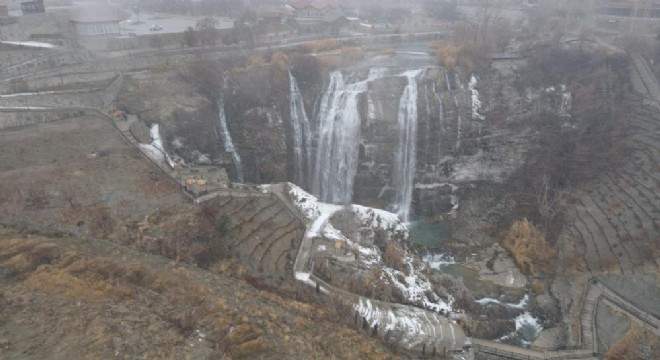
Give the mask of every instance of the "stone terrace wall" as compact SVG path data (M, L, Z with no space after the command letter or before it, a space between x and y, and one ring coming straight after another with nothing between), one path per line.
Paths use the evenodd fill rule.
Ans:
M64 51L58 50L48 50L34 54L38 56L22 62L16 62L12 65L6 66L3 62L0 71L0 77L8 78L27 74L31 74L63 66L77 64L92 60L91 53L85 50L68 50Z
M15 127L25 126L76 117L82 116L85 111L75 110L43 110L37 111L33 110L9 111L0 111L0 130Z
M8 81L0 82L0 94L9 94L19 92L26 92L41 91L45 89L63 87L78 87L88 89L98 88L98 84L93 86L89 83L94 83L109 82L116 76L116 72L94 72L92 73L84 73L56 76L52 76L41 78L39 76L31 77L25 77Z

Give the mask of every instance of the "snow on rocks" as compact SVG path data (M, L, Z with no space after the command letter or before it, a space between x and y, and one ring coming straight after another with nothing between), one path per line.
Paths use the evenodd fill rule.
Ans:
M477 82L477 78L473 75L472 75L468 85L469 89L471 93L472 113L473 119L485 120L484 116L479 113L481 108L482 104L479 98L479 93L476 89Z
M153 124L150 128L150 136L153 141L149 144L139 144L140 147L147 156L153 160L157 162L161 162L165 161L172 169L176 164L174 161L167 153L163 145L162 140L160 136L159 129L159 124Z
M363 227L367 227L375 230L379 229L387 231L406 239L409 237L408 227L399 219L398 215L387 211L356 205L351 205L350 209L357 217L360 220Z
M442 300L435 292L431 283L421 272L424 265L415 261L412 254L406 253L403 262L404 271L389 267L383 262L380 249L370 241L363 239L350 238L332 225L331 217L340 211L345 211L355 217L359 222L361 229L368 229L372 231L383 230L388 234L388 241L398 240L404 244L409 238L409 232L407 226L400 220L396 214L381 210L358 205L342 206L329 204L321 202L314 196L295 185L289 184L289 194L295 206L300 210L310 223L306 236L312 238L319 236L331 240L340 240L345 242L348 248L352 248L359 253L359 260L361 264L367 267L379 266L382 270L381 278L400 291L407 301L437 312L450 312L453 299L449 299L449 303Z
M477 303L483 306L493 304L497 304L509 308L520 309L524 309L527 307L529 299L526 293L519 303L509 303L501 302L500 300L492 298L484 298L476 300Z
M48 43L32 41L0 41L0 43L10 45L29 47L36 48L46 48L51 49L56 47L55 45Z
M430 349L435 345L439 348L455 349L466 342L466 338L460 330L456 330L457 325L446 319L442 318L418 308L384 304L375 300L360 298L355 307L356 312L370 324L379 325L379 330L386 334L393 334L401 346L409 349L418 348L424 344Z
M428 254L423 257L423 261L433 270L439 270L444 267L450 265L457 263L454 257L446 254Z
M516 330L512 333L506 335L496 340L498 342L516 339L524 346L529 346L538 336L543 329L538 320L532 316L530 312L526 311L514 318Z
M336 213L341 210L349 211L356 216L360 222L362 227L370 228L374 230L378 229L387 231L407 239L409 234L406 225L401 222L397 215L383 210L365 207L358 205L351 205L347 207L321 202L315 197L294 184L290 184L290 189L289 193L295 204L303 214L312 224L312 235L317 236L324 227L323 236L327 236L333 239L344 240L350 240L333 227L328 220Z
M451 304L454 298L450 298L447 303L439 297L435 292L431 283L414 265L412 256L404 258L404 266L408 269L405 272L384 266L382 278L388 281L399 290L408 301L420 305L425 308L437 312L441 312L448 313L452 311Z

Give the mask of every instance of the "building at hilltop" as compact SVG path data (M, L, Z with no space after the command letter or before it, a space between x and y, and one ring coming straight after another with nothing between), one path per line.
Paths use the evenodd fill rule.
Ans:
M353 18L359 17L359 8L356 6L348 3L335 0L295 0L290 3L287 6L293 9L295 20L299 22L319 22L326 21L329 19L336 19L340 17Z
M643 18L660 18L660 1L654 0L647 0L643 1L637 0L604 0L602 3L600 12L604 15Z

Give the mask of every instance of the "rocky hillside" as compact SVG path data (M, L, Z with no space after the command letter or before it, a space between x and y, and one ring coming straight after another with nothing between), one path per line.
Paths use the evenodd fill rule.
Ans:
M305 303L285 298L228 264L221 264L216 271L211 272L156 256L135 252L108 242L87 240L54 233L43 233L0 227L0 357L10 359L57 359L84 358L177 358L204 359L208 358L259 359L303 358L308 359L347 358L373 359L397 358L387 352L380 343L336 321L344 315L336 304L324 302L320 299ZM313 290L300 296L315 298Z

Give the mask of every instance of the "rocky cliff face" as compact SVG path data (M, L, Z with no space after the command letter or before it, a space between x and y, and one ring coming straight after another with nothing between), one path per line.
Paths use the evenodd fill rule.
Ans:
M323 198L324 192L344 201L400 212L402 207L414 217L432 217L456 211L464 183L486 180L501 181L507 171L512 171L522 158L495 147L483 139L497 130L479 114L480 103L477 79L451 73L433 65L430 57L412 64L391 60L381 63L372 61L335 72L334 78L312 57L297 57L290 60L291 71L274 64L259 65L219 72L209 85L197 78L174 74L135 75L127 81L120 106L129 112L138 113L145 124L160 123L166 149L172 157L188 164L217 164L226 167L233 180L239 180L235 154L240 157L242 177L248 183L292 181ZM222 106L226 115L226 127L236 154L228 153L227 140L219 123L219 111ZM187 90L162 96L163 92L174 88ZM507 149L520 145L514 141ZM306 116L307 125L299 123ZM298 103L290 101L298 95ZM509 161L509 168L500 164ZM328 126L328 122L341 125Z

